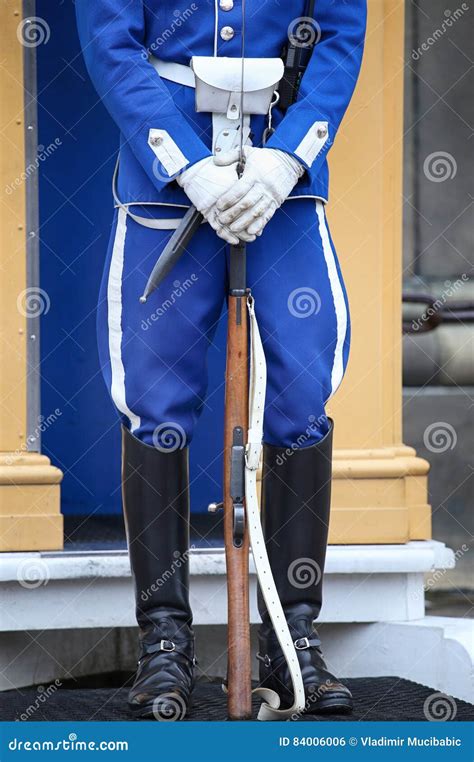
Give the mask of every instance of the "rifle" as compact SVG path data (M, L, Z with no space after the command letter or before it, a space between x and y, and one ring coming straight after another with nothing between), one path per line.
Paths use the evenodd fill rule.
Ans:
M246 288L246 244L231 246L230 253L225 400L224 445L224 533L226 560L228 605L228 660L227 675L228 715L231 720L251 719L251 659L249 605L249 537L245 509L245 450L248 427L248 325L247 300L250 292Z

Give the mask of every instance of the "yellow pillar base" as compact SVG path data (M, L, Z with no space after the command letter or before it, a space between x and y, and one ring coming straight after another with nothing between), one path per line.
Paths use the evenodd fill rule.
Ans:
M63 517L60 512L60 484L62 477L62 472L51 464L47 457L36 453L1 453L0 458L0 551L38 551L63 549Z
M431 537L431 510L426 501L428 462L416 456L415 449L403 446L358 450L338 450L334 452L331 520L329 538L330 544L400 543L417 539L427 539Z
M27 386L28 382L27 339L30 332L26 310L19 308L19 302L28 289L26 246L26 196L24 187L9 195L4 193L0 207L0 379L0 551L36 551L61 549L63 545L63 519L60 512L60 493L61 471L51 465L47 457L24 450L27 427ZM27 163L25 152L25 128L24 75L23 64L24 46L19 43L18 31L22 18L22 4L17 0L5 0L2 4L2 69L0 77L0 121L2 136L0 143L0 187L7 187L14 178L21 178Z

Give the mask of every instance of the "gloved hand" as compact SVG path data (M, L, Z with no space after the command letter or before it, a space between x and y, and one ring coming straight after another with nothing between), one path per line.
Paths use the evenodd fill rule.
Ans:
M305 168L291 155L276 149L247 147L243 148L246 158L245 168L241 178L222 194L216 204L219 223L233 234L237 234L241 240L243 235L251 236L260 235L268 222L279 207L288 196L300 177L304 174Z
M239 244L239 239L249 241L255 240L255 235L249 236L243 233L244 239L242 235L238 237L218 220L217 211L215 206L218 199L238 181L236 170L236 160L234 156L228 157L220 165L216 165L212 156L201 160L183 172L176 178L178 183L183 189L192 203L201 213L221 238L231 244Z

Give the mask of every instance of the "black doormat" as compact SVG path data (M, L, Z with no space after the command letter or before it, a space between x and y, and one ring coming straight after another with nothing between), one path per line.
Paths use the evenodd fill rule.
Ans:
M66 552L108 551L127 550L124 521L122 514L112 515L64 515L64 548ZM191 514L190 539L190 546L201 549L209 549L223 547L223 519L222 512L198 514Z
M344 681L353 693L355 709L352 715L339 715L323 716L309 715L301 717L297 721L425 721L431 719L474 720L474 706L463 701L446 697L430 688L410 681L394 677L379 677L377 678L349 679ZM0 693L0 720L63 721L125 721L137 719L129 712L126 703L128 689L123 678L115 687L110 687L110 680L105 679L101 684L107 684L108 688L98 687L43 686ZM220 682L199 680L193 695L193 705L186 719L190 721L226 721L226 697L222 691ZM254 700L254 718L256 718L260 700ZM91 685L97 685L98 681L95 677Z

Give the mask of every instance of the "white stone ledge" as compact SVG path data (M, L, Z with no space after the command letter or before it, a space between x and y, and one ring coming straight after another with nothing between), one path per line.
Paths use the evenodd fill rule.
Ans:
M412 541L402 545L364 545L328 546L325 574L362 574L424 573L438 569L450 569L455 567L454 553L440 541ZM36 566L39 580L45 577L50 581L107 578L125 578L131 576L127 551L79 551L81 552L6 553L0 554L0 582L30 582ZM190 549L190 566L191 576L225 575L225 558L223 548L211 549ZM255 573L251 559L251 574Z
M326 660L330 669L346 677L355 677L395 675L431 687L435 690L472 703L474 699L474 620L452 617L424 616L411 621L383 621L367 624L337 625L326 625L320 629ZM448 711L455 713L455 705ZM456 716L446 717L454 720Z
M9 553L0 557L0 593L3 609L0 619L0 631L7 632L126 627L135 625L133 588L127 554L123 552L92 553ZM337 623L389 621L411 621L424 617L424 573L454 567L454 553L439 542L427 541L385 546L329 546L324 587L324 601L319 621L325 623ZM210 550L194 550L191 554L191 573L190 596L196 625L225 624L227 612L225 560L222 549ZM250 615L252 624L260 621L256 604L256 575L250 574Z

